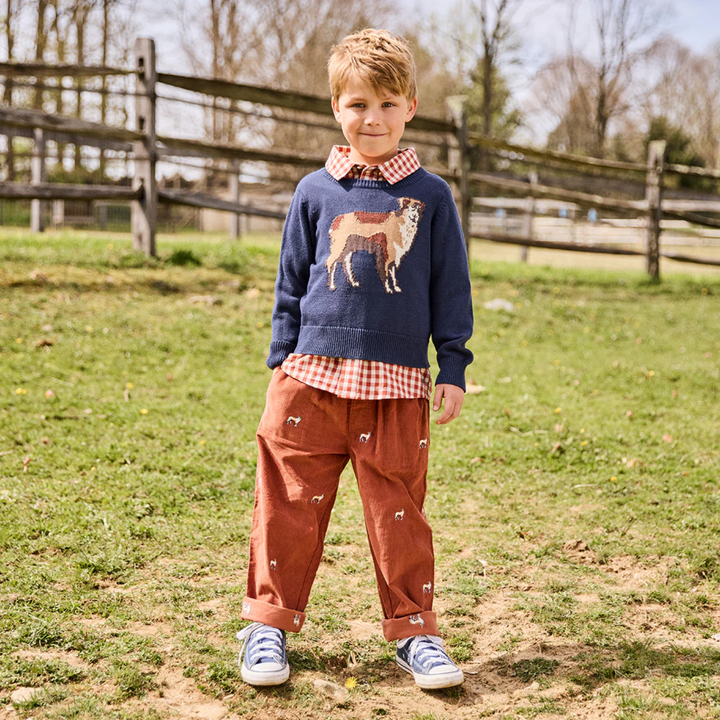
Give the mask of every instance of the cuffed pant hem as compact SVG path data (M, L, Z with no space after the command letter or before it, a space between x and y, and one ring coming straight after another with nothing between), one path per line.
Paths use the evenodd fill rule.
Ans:
M303 625L306 617L305 613L273 605L269 603L251 598L247 597L243 600L241 618L244 619L262 623L283 630L291 632L299 632Z
M387 641L398 640L422 634L439 636L439 630L437 624L437 617L435 611L426 611L421 613L398 618L386 619L382 621L382 627L384 636Z

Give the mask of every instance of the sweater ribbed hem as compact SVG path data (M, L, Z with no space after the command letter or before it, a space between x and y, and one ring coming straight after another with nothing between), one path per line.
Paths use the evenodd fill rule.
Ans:
M266 361L267 366L271 369L281 365L284 360L294 351L295 346L291 343L283 341L276 341L271 343L268 357Z
M442 358L440 371L436 379L436 384L450 384L455 385L464 390L466 389L465 380L465 369L468 362L464 359L450 357Z
M300 353L336 357L371 360L410 367L428 368L428 339L357 328L316 326L308 326L302 325L295 352Z

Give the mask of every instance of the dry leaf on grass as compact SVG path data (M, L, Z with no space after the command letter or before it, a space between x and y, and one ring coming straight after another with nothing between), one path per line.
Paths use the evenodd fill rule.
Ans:
M485 391L487 389L481 385L477 385L469 381L466 386L466 394L474 395L479 394Z

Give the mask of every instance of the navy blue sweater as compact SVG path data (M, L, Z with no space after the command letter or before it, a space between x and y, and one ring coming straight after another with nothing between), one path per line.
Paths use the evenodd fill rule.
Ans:
M466 251L458 216L450 188L441 178L422 169L392 185L385 181L351 179L335 180L324 168L303 178L297 187L285 222L276 287L276 298L272 321L273 335L267 365L274 369L292 352L379 361L413 367L428 367L428 341L432 337L440 370L436 381L465 388L464 369L474 358L465 345L473 330L471 292Z

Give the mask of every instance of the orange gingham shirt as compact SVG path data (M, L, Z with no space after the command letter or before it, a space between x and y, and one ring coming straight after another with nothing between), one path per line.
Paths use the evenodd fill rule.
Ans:
M367 360L330 357L292 353L282 364L283 372L304 383L344 398L366 400L424 398L430 400L432 389L430 370ZM353 179L385 180L392 185L421 168L414 148L405 148L388 161L380 165L368 166L353 163L349 158L350 147L334 145L325 166L328 172L338 181L346 177Z

